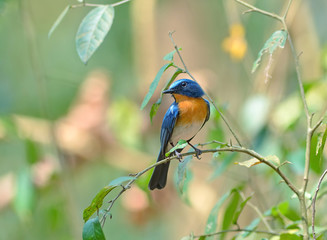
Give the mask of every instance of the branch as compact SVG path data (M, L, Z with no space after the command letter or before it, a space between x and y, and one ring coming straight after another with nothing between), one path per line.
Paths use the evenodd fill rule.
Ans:
M247 10L245 13L252 12L257 12L262 14L273 18L281 22L283 22L283 18L280 16L274 13L269 12L258 8L248 3L241 0L234 0L237 2L246 7L250 9L251 10Z
M299 192L285 175L280 171L279 167L277 167L267 160L262 156L256 152L252 150L237 146L232 146L226 143L225 143L223 148L200 150L204 153L227 152L237 152L246 154L255 158L261 162L267 165L275 171L284 181L291 190L297 195L299 195ZM179 160L179 157L175 156L170 156L161 161L157 162L153 164L141 171L133 175L135 178L129 181L126 185L122 186L122 190L118 194L113 200L111 200L110 204L106 210L104 215L100 221L103 227L106 220L108 214L116 201L126 190L130 189L131 186L138 178L151 169L157 166L177 159ZM196 155L196 151L191 151L193 152L188 152L180 154L180 157L190 156L192 155ZM221 142L215 141L209 142L211 143L216 143L221 144ZM204 143L203 146L210 143Z
M256 206L249 201L248 200L247 205L250 207L256 212L268 230L269 232L273 232L272 228L271 227L267 221L262 213L257 206ZM240 190L239 193L241 197L245 202L246 198L242 192Z
M315 220L316 206L315 206L318 193L318 192L320 189L321 184L323 180L327 173L327 169L326 169L320 178L318 182L317 189L316 189L314 197L312 201L312 227L313 239L316 240L315 225Z
M87 3L84 1L80 4L71 5L70 8L86 7L96 7L103 6L106 4L97 4ZM121 5L130 1L132 0L124 0L111 4L110 5L110 6L115 7Z
M231 133L239 145L240 146L242 147L242 145L239 139L235 133L232 129L230 125L227 120L223 114L213 101L211 97L206 93L204 94L215 108L228 128ZM182 57L177 45L176 44L172 36L174 32L169 32L169 36L179 57L184 67L184 72L188 74L192 79L193 81L197 82L196 80L190 72L187 67Z
M228 229L230 230L225 230L214 233L201 235L193 236L193 238L199 238L204 237L204 238L212 236L219 235L224 233L235 232L246 232L259 233L273 235L279 235L278 233L267 231L256 230L244 229Z
M130 1L131 0L122 0L122 1L111 4L109 4L113 7L115 7L121 5Z

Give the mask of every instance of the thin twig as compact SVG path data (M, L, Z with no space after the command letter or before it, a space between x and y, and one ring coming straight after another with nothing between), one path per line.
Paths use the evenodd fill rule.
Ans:
M131 0L122 0L122 1L111 4L112 7L115 7L121 5L130 1Z
M70 8L88 7L95 7L104 6L107 4L97 4L87 3L84 1L80 4L71 5ZM132 0L124 0L117 2L109 5L112 7L115 7L121 5L130 1Z
M292 3L292 0L289 0L287 7L283 16L284 21L285 21L289 11L290 7Z
M264 216L257 206L256 206L249 201L248 200L247 205L250 207L256 212L268 230L270 232L274 232ZM246 198L243 193L244 192L239 191L239 193L240 195L244 202L246 199Z
M201 235L193 236L193 238L197 238L206 237L204 238L208 237L222 234L232 232L249 232L265 234L274 235L278 235L278 233L267 231L256 230L246 229L231 229L227 230L223 230L215 233Z
M318 182L317 188L316 189L315 194L312 201L312 227L313 239L316 240L315 225L315 219L316 207L315 207L317 195L318 195L318 192L320 189L321 184L323 180L327 173L327 169L326 169L320 178Z
M71 5L70 8L74 8L85 7L95 7L104 6L104 4L96 4L86 3L84 2L80 4Z
M210 96L206 93L204 94L215 108L224 122L235 139L240 146L242 147L242 145L239 139L235 133L232 129L230 125L225 117L218 107L216 105ZM174 32L169 32L169 36L179 57L184 67L184 71L191 77L193 81L197 82L196 80L190 72L187 67L182 57L177 45L176 44L172 36Z
M258 8L248 3L241 0L234 0L237 2L246 7L250 9L252 11L247 10L246 12L257 12L262 14L276 19L281 22L283 21L283 18L280 16L274 13L269 12Z

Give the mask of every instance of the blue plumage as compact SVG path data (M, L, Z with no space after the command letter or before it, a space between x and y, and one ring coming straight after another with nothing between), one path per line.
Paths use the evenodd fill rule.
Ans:
M203 126L210 116L210 111L209 102L202 98L204 92L197 82L187 79L182 79L173 83L168 90L167 90L162 93L171 93L176 101L168 109L163 119L160 137L161 146L157 160L160 161L166 158L165 153L167 152L181 139L185 140L189 142ZM149 189L152 190L156 188L160 189L164 188L166 184L169 165L169 162L156 166L149 183ZM201 153L200 150L196 149L197 155ZM193 145L189 144L193 147Z

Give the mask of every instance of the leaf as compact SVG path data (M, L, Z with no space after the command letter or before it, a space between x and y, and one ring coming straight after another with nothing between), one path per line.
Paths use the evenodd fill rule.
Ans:
M168 63L164 65L163 65L160 69L155 77L155 78L151 84L149 90L144 99L141 105L141 110L144 109L144 108L148 103L157 87L160 80L163 74L169 67L173 65L173 63Z
M105 237L99 221L98 217L90 219L84 224L83 228L83 232L82 237L83 235L83 240L105 240Z
M78 54L83 63L87 63L87 62L101 44L109 31L113 22L114 16L114 8L109 5L106 5L97 7L90 11L82 21L77 32L76 37L76 46Z
M205 234L210 234L215 232L217 227L217 223L218 213L220 208L226 199L230 196L231 192L232 191L229 191L223 195L215 205L211 211L208 218L205 229ZM212 239L212 237L208 237L207 239Z
M295 234L287 233L282 233L280 236L280 240L301 240L303 239L299 236Z
M160 105L161 104L163 95L161 91L161 94L158 100L152 105L150 113L150 117L151 123L154 116L155 116ZM183 70L179 68L178 68L167 83L166 84L162 91L168 89L171 84L176 78L179 74L183 72Z
M242 236L244 238L248 237L252 232L251 231L255 230L259 223L260 223L260 219L258 218L254 219L247 227L245 227L246 230L250 230L248 231L243 233Z
M270 161L274 163L278 166L282 165L280 163L280 159L275 155L269 155L265 157L265 160Z
M35 188L32 181L32 176L30 168L25 168L25 169L21 171L18 175L15 198L14 201L14 208L16 211L18 215L22 220L26 220L28 218L32 216L32 210L34 209L36 200L35 189Z
M235 213L233 219L233 224L237 224L238 219L240 215L247 203L252 197L253 196L250 196L246 198L240 205L238 209Z
M26 157L27 161L29 164L33 164L37 162L39 160L40 156L38 145L33 141L29 139L26 139L25 141L25 145Z
M253 158L252 159L245 161L241 162L237 162L234 164L236 164L247 167L248 168L249 168L256 165L261 163L261 161L257 160L259 159Z
M212 180L220 176L227 168L232 162L237 155L235 152L230 154L229 154L225 156L222 163L216 167L213 173L209 178L209 180ZM218 153L217 151L214 155L217 153ZM216 157L218 156L213 156Z
M101 208L102 204L103 204L103 200L109 193L110 192L118 186L107 186L103 188L102 188L93 199L91 203L88 207L84 209L83 214L83 219L85 223L94 213L96 211Z
M123 176L118 178L117 178L113 180L109 183L109 186L115 186L115 187L119 186L124 182L129 181L137 178L133 177L134 176Z
M50 29L48 34L48 38L50 38L54 31L62 21L63 19L66 15L70 9L71 7L69 4L61 13L56 20Z
M188 144L188 142L182 139L180 140L179 140L175 146L171 149L170 150L170 151L165 154L166 157L170 156L171 153L175 152L175 150L180 149L184 149Z
M231 226L235 212L237 211L238 205L240 201L240 195L236 190L231 192L235 194L233 194L229 203L227 206L223 217L222 230L227 230ZM221 240L225 239L226 233L222 233L220 238Z
M327 125L325 125L325 132L324 130L323 134L319 134L318 137L318 141L316 149L316 156L317 156L319 160L321 160L323 151L325 146L327 135Z
M178 164L177 175L177 179L176 184L181 194L183 194L185 182L186 183L190 181L191 173L188 168L189 168L189 164L193 157L191 156L187 156Z
M165 55L163 59L169 61L173 61L173 57L176 52L176 50L174 50L169 53ZM180 51L183 49L181 48L177 49Z
M94 214L94 212L101 208L102 204L103 206L103 201L106 196L114 189L119 186L124 182L129 181L135 179L135 177L129 176L125 176L115 179L109 183L109 185L101 189L93 199L91 203L88 207L84 209L83 214L83 220L86 221Z
M269 52L269 53L271 57L273 53L278 47L280 48L284 48L288 35L287 31L283 30L279 30L275 32L271 35L271 36L265 43L262 49L259 51L258 56L253 65L252 69L252 73L254 73L258 67L261 61L263 54Z

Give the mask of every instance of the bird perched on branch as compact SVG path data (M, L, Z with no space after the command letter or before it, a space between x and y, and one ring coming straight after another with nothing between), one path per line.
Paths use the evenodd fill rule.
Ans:
M165 154L176 145L178 141L182 139L188 142L188 143L195 151L198 159L201 151L193 146L190 142L208 120L210 115L210 106L208 101L202 97L205 93L197 82L187 79L182 79L173 83L168 90L163 91L164 94L172 94L175 101L168 109L163 119L160 137L161 146L157 161L158 162L166 158ZM167 179L168 170L170 162L157 165L154 170L148 186L150 190L156 189L161 189L165 187ZM181 149L179 149L174 152L178 156Z

